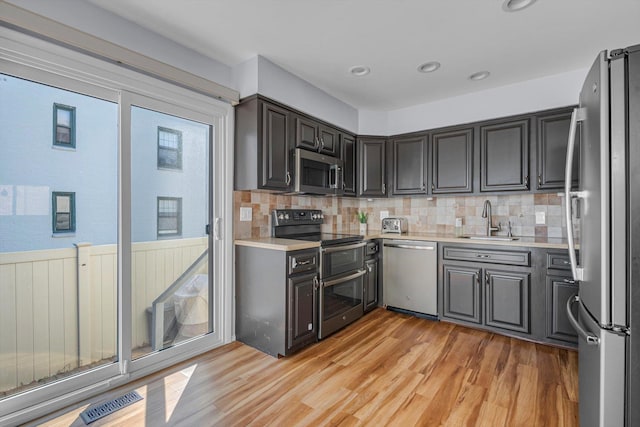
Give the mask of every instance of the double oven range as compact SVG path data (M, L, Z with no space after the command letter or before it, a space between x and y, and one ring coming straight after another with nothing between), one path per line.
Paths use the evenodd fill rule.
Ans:
M277 209L272 212L272 237L320 242L320 253L319 276L320 281L319 304L318 310L319 318L318 338L322 339L359 318L363 315L363 303L364 249L366 244L360 235L322 233L321 228L324 218L322 211L307 209Z

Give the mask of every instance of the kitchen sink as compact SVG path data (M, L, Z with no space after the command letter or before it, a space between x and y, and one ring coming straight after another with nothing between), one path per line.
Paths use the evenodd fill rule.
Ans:
M460 236L459 238L474 240L480 240L501 241L512 241L520 239L517 237L495 236Z

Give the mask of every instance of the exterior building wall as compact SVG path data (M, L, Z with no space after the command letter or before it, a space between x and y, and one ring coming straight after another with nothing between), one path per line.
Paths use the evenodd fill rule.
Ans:
M0 252L12 252L73 247L75 243L88 242L94 245L112 244L117 242L118 107L115 103L0 74L0 243ZM173 238L202 237L207 220L208 180L208 126L140 108L132 119L132 239L137 242L157 240L157 196L182 197L182 234ZM182 171L158 169L157 160L157 126L182 130ZM75 107L76 149L53 145L53 103ZM54 234L52 228L52 192L75 192L75 232Z

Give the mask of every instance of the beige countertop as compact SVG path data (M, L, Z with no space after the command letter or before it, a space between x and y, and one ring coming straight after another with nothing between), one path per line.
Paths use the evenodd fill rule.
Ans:
M550 238L518 237L518 240L510 241L480 240L458 238L449 234L425 233L410 233L406 234L382 233L370 233L363 238L368 239L385 239L408 240L417 240L441 242L486 245L492 245L524 247L535 247L557 249L567 249L568 247L566 240L561 238ZM319 242L311 242L289 239L276 238L266 237L268 238L246 239L239 239L234 242L237 245L284 251L290 251L313 248L316 248L320 246Z
M266 237L267 238L247 239L239 239L234 241L234 244L240 246L246 246L258 248L286 251L292 251L313 248L320 248L320 242L312 242L300 240L278 238Z

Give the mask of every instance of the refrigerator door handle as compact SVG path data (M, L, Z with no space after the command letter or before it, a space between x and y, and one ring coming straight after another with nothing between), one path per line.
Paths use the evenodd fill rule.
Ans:
M571 309L574 303L579 302L580 300L578 295L575 295L567 300L566 309L568 319L573 327L581 338L589 345L599 345L600 339L595 335L591 333L586 331L579 323L575 318Z
M565 172L565 187L564 191L565 199L565 212L568 244L572 275L575 280L583 280L583 269L578 267L576 258L574 237L573 234L573 224L572 211L571 207L573 198L584 198L584 192L579 192L571 191L573 168L573 156L575 148L575 139L577 122L584 120L585 112L584 108L575 108L572 113L568 141Z

